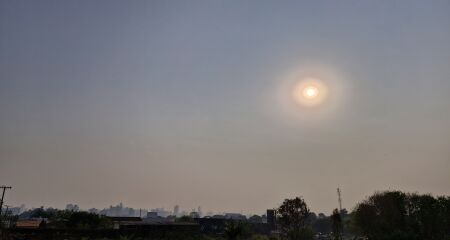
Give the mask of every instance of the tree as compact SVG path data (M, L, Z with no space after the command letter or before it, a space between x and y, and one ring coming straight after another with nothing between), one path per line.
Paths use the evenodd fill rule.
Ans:
M447 236L450 240L450 227L447 226L450 226L450 196L446 197L442 196L437 198L439 207L439 212L438 216L440 220L441 220L440 225L442 228L442 235Z
M312 224L312 226L315 232L322 234L327 234L331 232L332 230L330 217L319 217L321 218L317 218Z
M175 221L178 222L185 222L183 223L191 222L195 222L195 221L192 217L185 215L183 216L182 216L176 219Z
M343 225L341 216L338 210L339 209L334 209L332 215L330 216L332 223L332 235L334 240L340 240L342 239L343 229Z
M305 202L302 198L298 197L292 199L285 199L282 205L278 208L277 215L278 219L277 220L279 226L280 234L280 238L288 240L302 240L313 239L313 234L311 229L307 226L308 219L310 215L310 211Z
M446 223L446 219L449 216L441 213L449 213L442 201L442 197L437 199L429 195L408 194L408 203L406 207L407 212L408 216L408 222L412 229L414 229L415 234L420 236L422 240L423 239L428 239L435 240L444 238L446 234L445 231L450 228ZM446 236L449 238L450 234Z
M104 216L102 216L92 213L84 212L82 211L78 212L70 211L70 215L68 217L65 221L66 225L69 228L84 229L94 229L105 228L109 226L112 226L109 219ZM69 211L65 211L63 212L67 212Z
M22 218L44 218L48 220L49 224L47 227L52 228L58 228L81 229L101 229L113 227L111 220L104 216L86 212L82 211L77 212L65 210L59 210L50 208L46 209L42 207L40 208L34 209L23 213L19 216Z
M245 222L241 221L240 221L231 220L226 223L225 228L225 234L227 238L227 239L232 240L248 237L251 235L249 226Z
M449 219L450 207L448 200L444 197L436 198L430 195L407 194L397 191L389 191L376 193L357 205L351 219L361 232L364 235L370 240L417 240L421 239L434 240L450 239L448 220Z
M363 234L367 236L370 239L384 239L388 234L400 238L399 232L403 232L405 229L405 212L406 194L398 191L392 191L390 192L386 192L376 193L368 198L368 199L357 205L355 212L355 221Z
M262 223L262 217L257 215L252 215L254 216L252 216L247 220L251 223Z

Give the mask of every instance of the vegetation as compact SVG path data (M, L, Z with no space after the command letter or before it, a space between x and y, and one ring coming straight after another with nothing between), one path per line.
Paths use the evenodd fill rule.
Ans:
M333 213L330 218L331 218L332 224L332 239L335 240L340 240L342 239L343 231L343 225L341 216L339 211L337 210L339 209L334 209Z
M310 215L310 211L305 202L302 198L297 197L293 199L286 199L283 203L279 208L277 212L278 213L277 220L279 225L280 237L287 240L304 240L313 239L313 232L308 224L308 219Z
M226 224L225 229L225 236L230 240L244 239L248 239L251 235L250 227L249 227L248 223L241 221L235 221L231 220Z
M195 221L192 217L188 216L182 216L180 217L175 219L176 222L182 222L186 223L191 222L195 222Z
M62 210L58 210L50 208L45 210L42 206L41 208L34 209L23 213L19 216L22 218L43 218L48 219L49 224L46 226L49 228L57 228L80 229L99 229L110 228L112 227L112 223L110 219L102 215L80 211L78 212L74 211Z
M370 240L420 240L424 239L431 240L437 240L450 239L450 197L443 197L435 198L429 195L408 194L398 191L390 191L376 193L360 203L359 203L354 212L353 221L363 235Z

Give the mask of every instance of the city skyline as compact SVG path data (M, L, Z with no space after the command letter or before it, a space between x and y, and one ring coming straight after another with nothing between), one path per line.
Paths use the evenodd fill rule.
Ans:
M127 217L128 216L147 218L149 213L156 213L158 217L163 217L163 218L175 216L178 217L189 216L193 213L198 214L199 217L211 217L219 215L234 214L241 214L247 217L255 215L265 215L265 213L252 213L217 211L202 211L199 205L197 209L188 207L182 208L178 205L173 206L173 211L164 207L157 207L135 208L131 206L126 206L124 203L112 204L106 207L102 207L98 208L94 207L81 207L74 203L67 203L64 208L59 208L51 206L43 206L35 207L31 206L29 207L24 204L18 205L5 205L7 208L6 214L19 215L27 211L28 211L40 208L47 209L53 209L73 211L82 211L109 216L120 216Z

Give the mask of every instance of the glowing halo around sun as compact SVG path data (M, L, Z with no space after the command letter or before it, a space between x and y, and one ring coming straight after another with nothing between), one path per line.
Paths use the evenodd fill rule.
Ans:
M300 79L293 87L292 94L293 100L297 103L307 107L312 107L317 106L324 102L327 98L328 94L328 89L326 85L319 79L312 78Z
M351 106L350 102L352 91L350 83L350 76L347 76L338 66L327 64L304 61L294 65L279 73L274 79L273 86L267 94L262 94L267 101L267 110L282 121L289 125L306 124L316 125L328 121L332 121L340 117L345 116L345 111ZM270 97L266 98L268 94Z

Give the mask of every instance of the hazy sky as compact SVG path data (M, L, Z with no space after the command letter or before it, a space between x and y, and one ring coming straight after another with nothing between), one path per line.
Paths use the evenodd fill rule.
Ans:
M14 186L6 195L6 204L16 205L64 207L66 203L77 203L83 208L108 206L120 202L135 207L172 207L178 203L183 210L201 206L205 210L260 213L279 204L286 197L303 196L313 210L328 213L337 206L336 188L341 186L344 207L351 209L356 202L378 190L396 189L441 195L450 193L450 1L260 1L6 1L0 1L0 183ZM309 108L291 104L289 88L293 73L320 77L329 87L330 97L320 106Z

